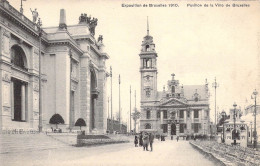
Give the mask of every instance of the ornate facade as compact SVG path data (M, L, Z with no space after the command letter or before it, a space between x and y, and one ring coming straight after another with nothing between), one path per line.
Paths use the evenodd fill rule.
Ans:
M105 63L109 56L103 51L104 47L102 35L97 42L95 38L95 28L97 24L97 19L92 18L85 19L84 15L80 17L78 25L66 25L66 19L65 10L62 9L60 13L60 22L56 27L42 28L41 45L39 38L39 26L14 8L5 0L0 0L0 99L0 130L19 129L30 129L37 130L42 126L43 130L52 128L49 122L53 115L58 114L64 119L65 124L58 127L68 130L75 128L75 122L81 117L86 123L85 129L87 133L94 130L104 134L107 127L106 116L106 104L105 100L106 92L106 79L107 75ZM39 110L39 66L41 66L41 81L42 91L41 95L42 109L42 114ZM39 53L41 57L41 65L39 65ZM85 20L92 19L89 21L83 21Z
M139 54L141 67L140 66L141 82L141 110L140 131L153 132L162 134L163 133L170 135L185 136L195 134L210 134L210 120L209 97L208 83L207 82L203 85L180 85L179 80L175 80L175 74L172 74L172 79L167 82L167 91L164 87L162 92L157 91L157 54L155 50L155 45L153 41L153 37L149 35L149 29L142 43L141 53Z

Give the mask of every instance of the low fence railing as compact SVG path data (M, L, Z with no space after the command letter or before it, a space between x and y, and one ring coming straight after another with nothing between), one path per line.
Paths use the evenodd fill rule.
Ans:
M260 151L254 150L254 149L237 146L233 146L224 144L218 143L214 141L190 141L190 143L199 147L204 151L208 153L211 153L212 155L217 156L230 162L235 163L238 165L240 164L253 165L260 165Z

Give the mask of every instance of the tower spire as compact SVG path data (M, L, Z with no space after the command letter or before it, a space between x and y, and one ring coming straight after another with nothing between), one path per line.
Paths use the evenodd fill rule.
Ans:
M149 24L148 15L147 18L147 36L149 36Z

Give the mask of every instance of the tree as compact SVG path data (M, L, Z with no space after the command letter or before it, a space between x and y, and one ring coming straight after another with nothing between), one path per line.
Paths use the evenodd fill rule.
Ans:
M64 120L61 115L57 114L54 114L51 118L49 122L51 124L55 124L56 125L56 129L57 129L57 125L60 124L64 124Z
M134 124L135 128L134 129L134 133L136 133L136 124L138 120L139 118L140 120L141 113L135 108L134 107L134 111L131 116L132 116L133 120L134 120Z
M81 126L86 126L86 124L84 120L85 119L80 118L76 121L75 126L80 126L80 130L81 130Z
M219 121L217 125L218 126L216 127L221 126L223 125L225 120L230 119L230 115L226 115L226 116L223 117L223 115L219 120Z

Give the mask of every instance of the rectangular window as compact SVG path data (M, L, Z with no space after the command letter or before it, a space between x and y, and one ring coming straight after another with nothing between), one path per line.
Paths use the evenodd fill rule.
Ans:
M17 79L12 78L12 84L11 82L12 88L11 86L12 92L12 113L12 120L15 121L19 121L24 122L27 120L28 112L27 113L28 107L28 84L21 81Z
M151 118L151 114L150 110L147 110L146 115L146 119L150 119Z
M167 119L167 110L164 110L163 113L163 118L166 119Z
M180 118L184 118L184 110L180 110L180 115L179 116Z
M160 111L157 111L157 118L160 118Z
M201 128L201 123L193 123L192 126L193 131L194 129L194 133L198 133Z
M194 118L199 118L199 110L194 110Z

